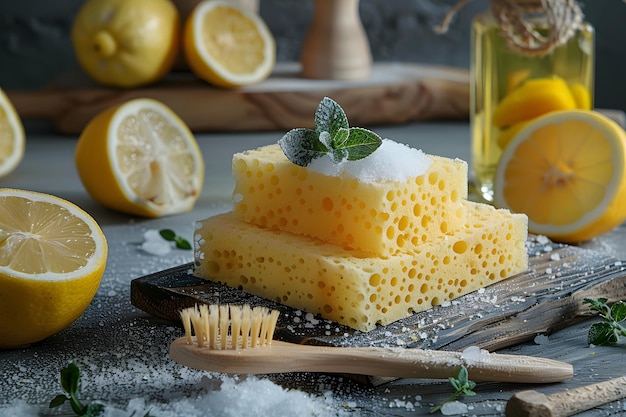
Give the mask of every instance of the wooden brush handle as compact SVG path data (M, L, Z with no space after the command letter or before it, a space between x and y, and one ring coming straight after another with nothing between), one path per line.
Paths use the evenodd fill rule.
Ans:
M549 395L545 395L533 390L518 392L507 402L506 417L567 417L595 407L604 404L626 397L626 376L569 390Z
M467 369L471 380L480 381L537 383L557 382L569 379L573 376L573 369L570 364L544 358L515 355L493 354L481 355L480 360L463 358L462 353L458 352L397 348L352 348L300 345L275 341L269 346L236 350L214 350L189 344L186 338L180 338L173 342L170 348L170 357L178 363L192 368L234 374L255 374L301 372L344 373L386 377L444 379L456 375L464 364Z

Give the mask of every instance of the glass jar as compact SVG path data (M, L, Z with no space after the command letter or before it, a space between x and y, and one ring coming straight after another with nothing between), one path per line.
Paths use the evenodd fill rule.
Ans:
M594 29L589 23L579 23L569 39L546 52L532 53L513 47L491 12L487 12L475 17L472 23L470 93L470 113L473 191L485 202L493 202L493 182L498 163L503 150L513 137L530 121L548 112L578 108L592 109L593 105ZM525 22L530 23L537 33L547 34L549 30L544 13L525 15Z

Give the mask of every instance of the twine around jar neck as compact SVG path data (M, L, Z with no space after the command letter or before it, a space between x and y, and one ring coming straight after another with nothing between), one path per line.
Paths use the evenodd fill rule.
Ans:
M577 0L490 0L491 11L500 29L510 48L524 55L544 55L551 52L555 48L567 42L581 26L583 19L583 14ZM459 0L455 6L449 11L439 27L434 29L439 33L445 33L448 29L451 20L460 8L472 0ZM540 16L546 21L545 33L540 32L535 24L529 19L533 16Z

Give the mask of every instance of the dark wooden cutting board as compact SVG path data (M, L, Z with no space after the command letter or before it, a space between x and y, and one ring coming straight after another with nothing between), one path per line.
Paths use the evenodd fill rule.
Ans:
M469 346L478 346L492 351L533 339L538 334L547 334L591 316L588 306L583 304L583 298L607 297L611 302L626 299L626 266L621 261L592 250L554 243L531 236L528 242L530 259L527 271L479 291L471 293L446 304L418 313L387 326L380 326L366 334L333 322L313 319L294 309L218 284L192 276L192 263L132 280L131 285L131 303L154 317L178 322L180 309L199 303L216 304L262 304L282 311L275 339L298 343L340 346L402 346L416 348L459 350Z

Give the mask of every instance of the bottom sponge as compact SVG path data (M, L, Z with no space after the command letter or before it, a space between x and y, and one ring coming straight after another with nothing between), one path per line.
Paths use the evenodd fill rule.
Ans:
M222 283L277 302L312 313L362 331L372 330L377 324L384 325L486 286L526 270L528 259L526 248L527 220L526 215L516 214L479 203L463 202L467 215L464 227L453 235L422 244L416 251L387 257L373 257L370 253L350 250L292 233L260 228L237 219L232 213L221 214L199 222L195 238L195 276Z

